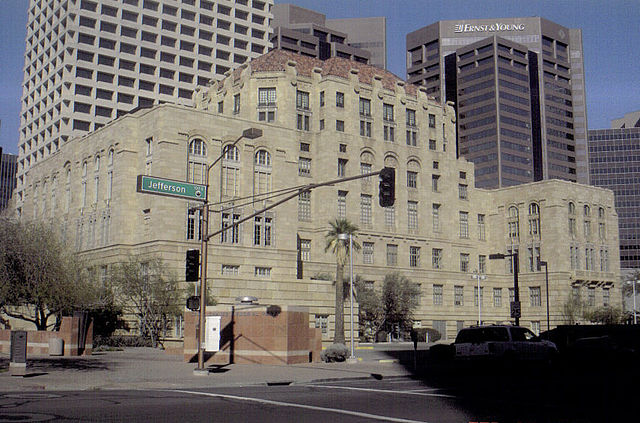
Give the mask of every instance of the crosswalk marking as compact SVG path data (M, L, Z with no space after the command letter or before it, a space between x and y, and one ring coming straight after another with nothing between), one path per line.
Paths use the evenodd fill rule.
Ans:
M306 385L320 388L335 389L351 390L356 391L373 392L384 393L399 394L403 394L421 396L441 397L446 398L457 398L454 396L445 394L431 393L421 392L400 390L380 389L366 388L350 387L330 385Z

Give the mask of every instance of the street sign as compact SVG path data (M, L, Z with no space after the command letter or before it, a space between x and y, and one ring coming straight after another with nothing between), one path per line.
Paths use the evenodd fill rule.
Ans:
M520 318L521 316L521 303L519 302L514 301L510 303L511 318Z
M205 185L191 183L143 175L138 175L137 180L137 192L154 194L175 197L192 200L196 200L205 201L207 189Z

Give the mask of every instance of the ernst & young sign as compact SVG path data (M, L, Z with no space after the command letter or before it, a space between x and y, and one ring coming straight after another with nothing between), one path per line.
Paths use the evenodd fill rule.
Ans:
M510 31L525 31L525 24L507 24L497 22L493 24L482 24L478 25L468 24L454 24L454 32L457 33L487 32Z
M206 186L198 184L190 183L143 175L138 175L137 180L137 192L163 195L187 199L204 201L206 197Z

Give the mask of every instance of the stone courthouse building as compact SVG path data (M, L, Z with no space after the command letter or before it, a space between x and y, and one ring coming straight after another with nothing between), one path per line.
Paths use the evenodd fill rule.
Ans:
M486 323L511 321L508 308L514 292L511 260L489 260L489 254L519 251L521 324L537 330L546 328L545 272L538 270L538 260L548 262L551 327L566 322L562 308L572 295L580 295L592 307L620 304L617 218L612 191L554 179L495 190L474 189L473 164L456 157L454 108L434 102L421 87L410 85L385 70L340 58L323 61L283 51L270 51L194 94L195 108L165 104L134 111L85 136L71 140L56 153L29 169L23 219L47 220L60 227L62 237L95 264L105 275L109 266L134 253L161 257L184 279L185 251L200 248L201 226L196 202L136 192L136 177L141 174L202 184L207 165L225 153L210 173L210 233L278 201L286 189L377 171L386 166L396 169L396 199L394 207L379 207L377 176L317 188L217 236L209 241L208 283L219 303L230 303L241 294L258 297L261 304L308 306L311 324L322 328L325 341L333 338L333 284L316 276L335 272L335 257L324 251L324 237L333 218L347 218L360 228L356 239L363 249L354 256L354 272L378 290L386 274L397 271L419 284L422 296L414 317L416 326L437 328L450 340L460 327L476 324L478 317L477 273L481 275L482 320ZM241 139L235 147L229 146L248 128L260 128L264 134L257 139Z

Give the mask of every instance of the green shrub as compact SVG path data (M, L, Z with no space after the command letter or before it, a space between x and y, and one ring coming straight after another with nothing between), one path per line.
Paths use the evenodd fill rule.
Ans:
M115 347L119 348L126 347L152 347L151 339L140 336L120 335L113 335L111 336L98 336L94 337L93 348L102 347Z
M329 346L329 347L322 351L321 356L322 361L330 363L333 362L344 362L347 357L349 352L347 347L343 344L333 344Z

